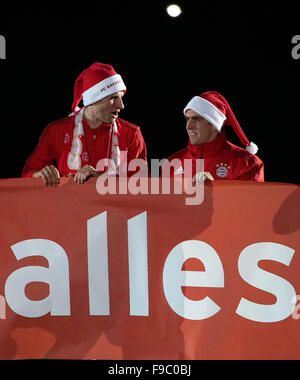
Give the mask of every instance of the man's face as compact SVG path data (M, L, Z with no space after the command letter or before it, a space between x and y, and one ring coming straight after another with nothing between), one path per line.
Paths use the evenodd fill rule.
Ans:
M193 110L190 109L185 112L186 128L191 144L196 145L203 143L206 143L212 141L217 137L218 133L217 129L204 118Z
M124 91L120 91L113 94L89 106L89 108L93 115L95 119L100 120L105 123L112 124L118 116L119 112L124 109L124 105L122 99L124 95Z

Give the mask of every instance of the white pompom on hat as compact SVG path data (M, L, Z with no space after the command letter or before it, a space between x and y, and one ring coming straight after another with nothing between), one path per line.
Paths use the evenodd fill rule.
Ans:
M184 115L188 109L192 109L207 120L220 132L222 127L224 123L232 126L235 132L247 151L252 154L256 154L258 150L257 145L247 139L230 106L226 99L222 95L215 91L208 91L198 96L192 98L184 109Z
M87 106L96 102L108 96L117 92L122 91L126 92L126 87L120 75L115 72L114 68L110 65L96 62L94 63L80 74L75 83L74 90L74 97L72 107L72 111L75 112L79 111L78 106L82 98L84 106Z

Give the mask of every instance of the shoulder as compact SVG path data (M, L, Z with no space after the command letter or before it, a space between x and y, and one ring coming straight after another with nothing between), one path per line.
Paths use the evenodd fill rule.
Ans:
M140 127L134 124L123 119L118 118L118 123L121 127L125 129L132 130L132 132L134 132L141 129L140 128Z
M71 115L73 116L66 117L53 121L52 121L48 124L47 128L52 129L62 128L67 127L74 124L75 115Z
M118 118L117 121L120 134L124 137L127 143L128 144L135 143L144 144L144 140L140 127L123 119Z
M72 117L67 117L54 121L49 122L48 124L43 130L40 136L40 139L49 141L49 138L51 141L57 139L64 135L68 129L69 128L73 125L74 125L74 118Z
M260 165L262 164L262 160L257 156L248 152L247 150L241 147L235 145L228 141L226 141L225 150L235 158L249 165Z

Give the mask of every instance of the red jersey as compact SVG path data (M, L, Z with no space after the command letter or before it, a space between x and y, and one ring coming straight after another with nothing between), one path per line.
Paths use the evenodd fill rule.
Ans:
M184 159L192 159L192 176L196 175L196 159L203 159L204 166L201 171L205 171L210 172L214 179L219 180L246 180L264 182L264 167L263 163L258 157L235 145L226 140L226 134L223 130L219 136L211 142L194 145L189 142L187 148L181 150L169 157L168 161L176 160L174 167L170 166L170 176L173 177L179 175L184 177Z
M71 135L74 127L74 123L75 115L50 123L44 130L35 149L31 155L27 160L23 169L22 177L31 177L33 173L40 170L48 165L54 164L58 169L61 176L68 176L70 172L63 162L63 154L65 154L66 147L72 137ZM91 129L87 121L83 117L83 126L88 154L88 164L96 168L97 162L102 159L110 158L111 146L111 131L112 125L104 123L97 129ZM132 159L137 158L147 161L147 153L145 143L139 127L119 118L116 120L119 134L119 145L120 151L127 151L127 162L129 163ZM82 160L82 166L84 166L85 157L83 155Z

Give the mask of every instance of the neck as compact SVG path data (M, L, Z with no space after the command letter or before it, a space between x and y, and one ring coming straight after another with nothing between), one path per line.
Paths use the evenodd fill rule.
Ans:
M86 108L84 111L84 117L87 121L91 129L96 129L100 127L102 125L103 121L100 119L96 117L96 116L89 112L88 113Z
M189 150L197 154L199 154L200 153L202 158L207 155L215 155L219 150L224 149L224 145L226 142L226 136L225 131L222 131L217 137L217 138L209 142L198 144L192 144L190 140L189 139L188 148Z

